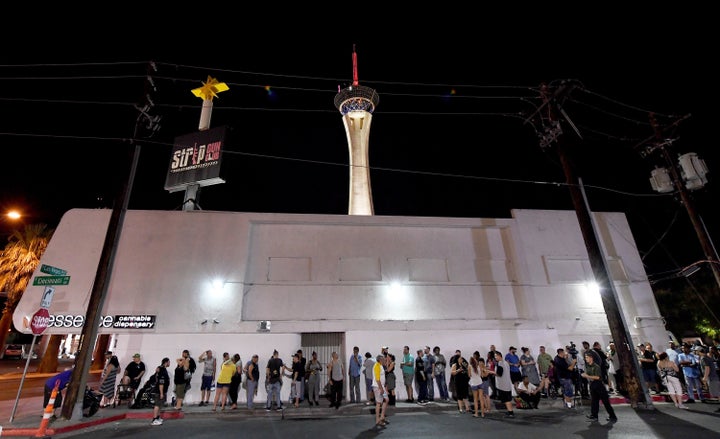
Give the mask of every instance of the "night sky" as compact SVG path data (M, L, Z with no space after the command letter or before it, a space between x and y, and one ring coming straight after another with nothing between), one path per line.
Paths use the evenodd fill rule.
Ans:
M135 138L142 148L129 209L180 210L184 192L167 193L164 185L173 138L197 131L202 100L190 93L211 75L231 87L214 100L211 125L229 128L220 173L227 183L203 188L198 201L203 210L347 215L348 202L348 148L341 116L332 103L336 92L352 83L352 45L357 49L360 84L376 89L380 97L370 132L371 185L376 216L510 217L510 209L574 209L555 147L541 148L538 133L543 130L540 88L570 82L577 85L562 104L580 137L566 123L564 136L593 210L625 212L649 274L675 270L704 258L686 210L674 196L655 193L648 182L652 168L664 164L658 154L641 155L656 137L649 116L655 112L664 139L672 139L672 155L696 152L709 168L707 187L692 192L693 203L712 236L718 232L718 215L713 212L718 190L713 178L720 164L714 126L717 119L717 38L701 12L670 10L656 17L598 12L596 24L547 13L520 18L482 14L464 18L461 11L414 19L404 15L350 16L282 23L269 13L224 18L220 12L205 22L131 18L63 26L60 21L38 20L44 36L38 40L6 35L6 41L14 41L0 63L0 138L4 158L0 180L0 209L17 208L27 213L26 222L56 225L63 213L72 208L112 207L128 169ZM149 113L160 118L158 131L148 132L136 108L149 96L154 104ZM2 220L2 237L12 225Z

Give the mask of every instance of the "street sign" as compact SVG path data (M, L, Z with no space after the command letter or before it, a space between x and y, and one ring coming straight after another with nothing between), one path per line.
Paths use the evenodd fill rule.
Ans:
M69 285L70 276L37 276L34 278L33 285L35 286L58 285Z
M45 308L39 308L32 317L30 324L31 330L34 335L41 335L45 331L48 326L50 319L49 311Z
M62 269L58 268L48 265L42 264L40 268L40 271L47 274L57 276L63 276L67 274L67 271Z
M43 308L47 309L50 307L55 290L55 288L50 286L46 286L42 297L40 307Z

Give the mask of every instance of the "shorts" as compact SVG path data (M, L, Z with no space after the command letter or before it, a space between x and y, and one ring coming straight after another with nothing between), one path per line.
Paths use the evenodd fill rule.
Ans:
M216 387L217 389L228 388L230 387L230 383L218 383L220 382L216 383Z
M510 372L511 382L514 383L522 381L522 373L518 371L517 372L513 371Z
M574 395L574 387L571 379L567 378L560 378L560 382L563 388L563 395L566 397L573 397Z
M179 384L175 384L175 393L177 398L180 399L184 399L186 391L186 383L183 383Z
M210 391L213 386L213 377L211 376L206 376L204 375L200 378L202 378L201 385L201 390L206 390Z
M414 375L412 372L408 373L403 372L403 381L405 386L412 386L413 384Z
M471 388L473 391L477 391L482 389L483 388L483 384L478 384L480 385L471 386Z
M645 381L651 383L651 385L655 385L656 383L657 378L657 374L655 369L642 369L643 376Z
M504 403L512 401L512 392L510 391L506 391L498 389L497 388L497 392L499 400Z
M384 393L384 390L378 387L373 387L373 391L375 398L376 403L379 403L386 399L387 399L387 395L388 394Z

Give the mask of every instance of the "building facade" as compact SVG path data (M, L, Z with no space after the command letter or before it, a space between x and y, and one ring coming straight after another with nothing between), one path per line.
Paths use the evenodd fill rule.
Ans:
M201 352L211 348L220 359L223 352L239 353L244 363L258 353L262 371L275 348L287 364L299 348L307 358L315 350L324 364L335 350L346 363L354 345L376 356L385 345L398 357L406 344L413 351L425 346L439 346L448 359L457 348L469 355L477 349L484 355L492 344L505 353L509 346L527 346L535 356L541 344L551 352L572 342L597 341L606 346L611 337L600 295L590 287L593 277L577 217L574 211L514 210L511 218L462 218L284 214L199 211L127 211L102 311L99 333L112 335L108 348L117 354L123 367L139 351L148 367L157 365L164 356L174 358L187 348L196 359ZM54 286L47 334L80 334L111 214L110 210L73 209L64 215L40 263L67 271L68 284ZM661 347L668 337L627 220L623 213L594 213L596 230L608 263L620 306L634 342L648 341ZM14 325L29 332L29 320L39 306L46 287L32 284L47 274L37 270L14 314ZM199 401L199 377L185 400L190 403ZM290 385L283 386L283 400L289 395ZM403 386L398 386L398 399L405 397ZM266 393L261 387L257 400L264 400Z

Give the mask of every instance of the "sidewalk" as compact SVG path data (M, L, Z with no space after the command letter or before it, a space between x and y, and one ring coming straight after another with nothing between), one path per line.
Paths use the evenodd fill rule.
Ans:
M269 412L264 409L264 401L256 401L255 409L251 410L241 403L236 410L231 410L228 405L225 410L213 412L211 407L194 404L184 406L182 411L176 411L169 406L163 409L162 418L167 419L201 416L210 417L221 415L236 418L258 417L269 418L310 418L367 415L374 406L344 403L339 409L330 408L326 400L322 399L320 406L310 406L306 403L301 403L300 407L296 408L286 404L283 410ZM31 396L20 398L12 424L9 421L15 400L0 401L0 425L2 429L0 436L34 436L41 424L44 412L42 406L43 396ZM132 409L126 403L115 407L102 408L91 417L81 417L69 420L60 418L50 421L45 432L47 436L75 431L125 419L152 419L152 408ZM397 401L395 406L389 409L396 413L455 410L458 404L452 400L448 402L434 401L423 405L401 401ZM554 399L542 399L540 405L541 409L563 410L563 398ZM629 401L622 396L610 398L613 405L629 405ZM577 400L576 410L589 410L590 400ZM658 404L668 404L665 395L653 395L653 403ZM697 402L695 406L708 406L708 412L714 412L720 405L716 403L704 404Z
M240 404L236 410L230 410L228 405L223 413L219 408L215 413L209 406L185 405L182 411L176 411L170 407L164 408L162 414L164 419L180 418L200 416L207 417L222 415L237 418L254 417L277 418L307 418L367 415L373 407L363 404L344 404L338 409L330 408L328 402L323 399L320 406L310 406L303 402L298 409L288 405L282 410L269 412L264 409L264 402L256 402L256 406L252 411ZM20 400L12 423L8 422L15 401L0 401L0 425L3 429L0 436L32 436L40 426L43 417L42 396L24 398ZM45 432L47 436L70 432L124 419L152 419L152 408L130 409L126 403L115 407L102 408L91 417L66 420L61 418L50 421ZM447 402L435 401L423 405L399 401L390 409L396 412L444 411L456 409L457 405L454 401ZM541 399L541 409L563 409L562 399ZM625 397L611 399L612 404L629 404ZM589 400L582 400L576 408L580 410L587 408L589 411ZM665 397L656 394L653 398L656 403L665 403ZM714 403L712 409L716 409Z

